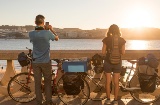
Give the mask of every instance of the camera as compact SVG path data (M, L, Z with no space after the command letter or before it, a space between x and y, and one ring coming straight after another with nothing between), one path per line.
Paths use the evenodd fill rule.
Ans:
M49 30L49 22L46 22L45 25L45 29L48 30Z

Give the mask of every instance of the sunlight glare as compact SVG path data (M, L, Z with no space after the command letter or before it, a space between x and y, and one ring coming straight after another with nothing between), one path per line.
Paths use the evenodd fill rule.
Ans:
M126 18L126 24L127 22L126 27L131 28L144 27L151 26L153 19L152 18L152 14L148 11L150 10L147 10L141 7L141 8L136 7L136 8L130 11L129 12L127 17Z
M133 40L131 43L130 47L132 48L130 49L138 50L142 50L147 49L147 45L146 41L138 40Z

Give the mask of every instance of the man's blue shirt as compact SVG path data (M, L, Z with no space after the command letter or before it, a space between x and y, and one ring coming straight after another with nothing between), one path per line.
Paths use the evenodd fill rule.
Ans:
M36 31L37 30L29 32L30 43L31 41L33 45L33 57L34 59L33 63L48 63L50 60L50 40L52 40L52 42L55 38L54 34L53 34L48 30L40 30Z

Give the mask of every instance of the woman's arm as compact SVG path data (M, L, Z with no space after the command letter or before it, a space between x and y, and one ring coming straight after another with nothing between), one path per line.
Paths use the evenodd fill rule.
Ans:
M121 51L122 55L125 54L125 43L122 47L122 53Z
M106 55L106 49L107 45L104 43L103 42L102 50L102 54L105 55Z

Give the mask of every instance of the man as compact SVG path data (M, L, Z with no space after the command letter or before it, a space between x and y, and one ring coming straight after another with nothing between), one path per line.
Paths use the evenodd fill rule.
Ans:
M57 41L59 39L55 32L54 31L51 25L46 26L44 25L44 21L45 17L42 15L37 15L35 19L35 22L36 26L34 31L29 32L29 35L30 41L33 45L33 70L35 82L35 90L37 105L42 105L42 97L41 82L42 74L44 77L44 84L46 100L45 105L53 105L52 100L51 80L51 72L50 55L50 40L55 40ZM46 28L48 29L50 30L46 30Z

